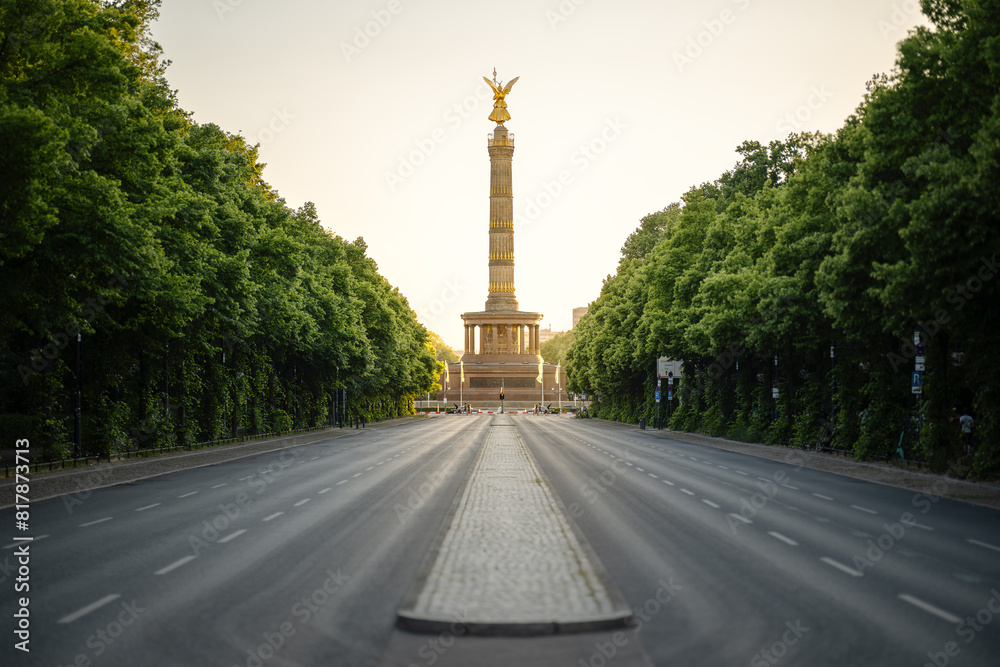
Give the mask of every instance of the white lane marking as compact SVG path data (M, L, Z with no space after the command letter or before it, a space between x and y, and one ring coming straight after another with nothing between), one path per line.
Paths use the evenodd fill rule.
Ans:
M360 477L363 473L360 473L360 472L352 476L354 478Z
M367 468L366 471L369 471L374 469L374 466Z
M301 500L296 503L292 506L297 507L298 507L303 505L311 501L311 498L307 498L302 500Z
M702 463L709 465L714 465L710 462L706 461L702 461Z
M228 485L226 484L228 483L223 483L210 487L213 489L220 488Z
M254 475L250 475L239 479L238 481L243 481L251 479Z
M320 457L317 456L315 457L313 457L309 460L316 460Z
M850 507L857 510L871 514L876 514L877 516L878 512L861 506L855 505L851 505Z
M741 471L737 470L736 473L739 474L746 476L748 476L748 473Z
M138 512L147 510L161 505L161 503L156 503L135 509L134 511Z
M154 572L154 575L161 575L166 574L178 568L195 559L195 555L188 555L163 568Z
M997 551L1000 551L1000 547L973 539L967 539L967 543L968 542L972 544L990 549Z
M812 493L813 496L829 501L834 501L834 498L820 494L816 493Z
M342 480L336 483L336 485L340 485L348 482L350 480L345 480L347 479L343 480Z
M719 509L722 507L710 500L704 499L702 499L702 502L707 505L714 508Z
M658 476L652 473L647 473L647 475L655 479L658 479Z
M95 610L121 597L120 594L110 594L58 620L57 623L62 624L70 623Z
M934 531L935 529L929 526L924 525L918 523L914 521L914 522L907 524L903 524L909 527L910 526L920 528L924 530L930 531Z
M825 563L850 575L856 577L861 577L862 573L846 565L827 557L821 557L820 560Z
M220 539L216 542L220 544L230 541L243 534L247 532L247 529L240 529Z
M799 490L799 487L797 487L790 485L786 484L782 484L783 487L788 488L794 490Z
M82 524L78 527L86 527L94 525L108 521L113 519L113 517L106 517L101 519Z
M634 464L630 462L626 462L626 465L634 467ZM621 460L623 459L618 459Z
M284 514L285 513L280 511L262 519L262 522L268 522Z
M757 479L765 482L769 482L771 481L770 479L758 476Z
M774 531L769 531L768 534L777 539L791 546L798 546L798 543L794 540Z
M751 520L741 515L733 513L731 513L727 516L729 516L742 522L746 524L750 524L754 522Z
M663 483L672 486L674 486L674 483L670 481L666 480L662 480Z
M179 496L176 498L181 499L194 495L198 493L197 491L193 491Z
M324 494L332 490L332 487L327 487L322 490L319 491L318 494Z
M635 469L640 472L644 472L644 469L640 468L641 467L636 467Z
M961 623L963 620L948 612L926 602L907 594L899 594L898 597L908 603L951 623L956 624Z
M721 464L717 464L717 467L728 470L729 468Z
M679 489L684 493L688 495L694 496L695 495L694 492L691 491L684 488Z

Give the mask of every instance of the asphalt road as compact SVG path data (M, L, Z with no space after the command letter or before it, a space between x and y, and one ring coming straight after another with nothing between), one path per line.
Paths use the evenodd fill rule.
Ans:
M547 477L640 620L637 630L523 639L417 635L394 629L395 612L417 577L423 557L446 519L486 433L490 415L442 416L421 423L367 432L95 491L32 504L30 559L30 655L14 649L16 546L0 549L2 665L283 665L693 665L993 665L1000 650L1000 562L1000 512L731 452L661 438L653 432L625 431L560 416L516 416L517 427ZM14 508L0 511L4 536L13 535Z

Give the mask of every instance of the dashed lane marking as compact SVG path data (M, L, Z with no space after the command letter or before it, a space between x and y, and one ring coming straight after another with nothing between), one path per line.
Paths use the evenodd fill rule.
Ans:
M240 529L218 540L217 544L222 544L230 541L243 534L247 532L247 529Z
M62 624L70 623L121 597L120 594L110 594L58 620L57 623Z
M113 517L104 517L104 518L82 524L78 527L86 527L102 523L113 519Z
M782 534L775 531L769 531L768 534L776 539L790 546L798 546L798 543L794 540Z
M188 555L163 568L154 572L154 575L164 575L182 566L195 559L195 555Z
M825 563L841 571L854 577L861 577L862 573L850 567L828 557L821 557L820 560Z
M967 539L966 541L972 544L1000 552L1000 547L973 539Z
M954 615L933 605L908 594L900 594L898 597L904 601L944 620L953 624L959 624L963 620Z

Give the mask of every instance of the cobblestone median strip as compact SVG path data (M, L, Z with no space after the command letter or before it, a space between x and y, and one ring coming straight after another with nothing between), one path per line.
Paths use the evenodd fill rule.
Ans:
M398 615L399 627L417 632L451 632L455 634L530 635L591 631L624 626L633 615L582 536L576 533L549 484L544 479L508 415L496 415L458 503L452 519Z

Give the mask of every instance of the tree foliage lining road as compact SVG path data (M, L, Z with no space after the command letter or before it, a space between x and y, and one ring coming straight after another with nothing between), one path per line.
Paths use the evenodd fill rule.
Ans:
M379 274L361 238L349 243L323 228L312 203L292 211L263 180L256 147L212 124L198 125L179 106L163 75L167 64L147 31L158 12L159 1L1 0L0 5L0 236L0 358L0 432L35 439L64 452L72 438L77 330L82 332L83 441L88 450L105 452L123 445L151 446L217 438L241 432L269 432L330 422L335 396L346 387L352 413L376 419L410 411L411 397L433 388L438 368L427 334L400 293Z
M672 415L672 427L765 442L786 442L805 447L828 441L868 458L894 453L917 403L911 389L914 328L920 328L926 358L919 438L911 427L903 441L909 454L943 466L962 459L976 476L1000 472L1000 312L998 294L1000 222L1000 3L995 0L925 0L922 5L934 28L918 28L900 44L894 74L873 78L861 106L834 135L800 134L766 146L746 141L738 150L743 159L716 181L689 189L680 202L645 218L623 247L619 267L577 328L567 370L571 389L600 396L601 415L627 421L654 417L655 360L659 355L685 359L683 406ZM976 452L969 456L953 423L953 409L974 415Z

